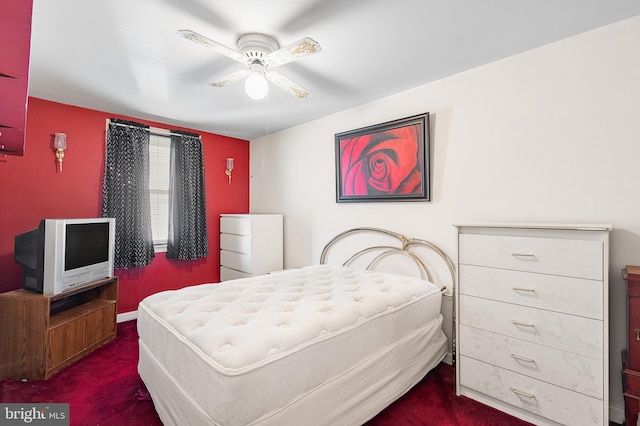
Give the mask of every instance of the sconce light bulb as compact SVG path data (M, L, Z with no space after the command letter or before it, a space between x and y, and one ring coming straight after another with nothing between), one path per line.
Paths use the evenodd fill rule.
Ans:
M55 133L54 136L54 147L57 149L62 149L62 150L66 149L66 134L62 133Z

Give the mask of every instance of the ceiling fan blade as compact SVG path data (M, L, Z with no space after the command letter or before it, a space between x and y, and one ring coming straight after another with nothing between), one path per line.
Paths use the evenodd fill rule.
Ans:
M243 69L231 73L209 84L214 87L223 87L240 80L248 76L250 72L248 69Z
M311 93L296 83L291 80L280 73L275 71L268 71L266 74L267 78L276 85L287 92L291 95L299 99L306 99L310 97Z
M245 62L244 56L241 53L234 50L216 42L208 38L190 30L178 30L177 33L179 36L202 45L212 48L218 52L239 62Z
M267 56L267 60L271 66L279 66L299 59L308 56L322 52L320 45L313 39L305 37L289 45L279 49L271 53Z

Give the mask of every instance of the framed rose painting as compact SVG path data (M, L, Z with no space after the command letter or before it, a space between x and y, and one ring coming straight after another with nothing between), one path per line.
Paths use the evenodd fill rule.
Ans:
M429 122L429 113L414 116L341 133L335 135L337 202L363 202L430 201Z

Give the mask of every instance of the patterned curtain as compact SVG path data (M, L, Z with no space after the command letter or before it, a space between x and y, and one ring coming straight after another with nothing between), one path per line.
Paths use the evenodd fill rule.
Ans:
M208 256L208 239L205 197L203 151L200 135L172 130L171 143L170 187L169 198L169 231L167 247L167 258L173 258L181 260L191 260Z
M119 269L147 266L155 255L153 247L151 228L149 188L149 127L134 122L111 119L108 127L107 134L105 168L103 184L102 216L116 218L114 268Z

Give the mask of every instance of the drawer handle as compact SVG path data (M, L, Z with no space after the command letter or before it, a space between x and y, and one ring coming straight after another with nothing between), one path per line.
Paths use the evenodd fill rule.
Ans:
M635 329L636 339L636 340L640 340L640 329Z
M512 288L514 291L527 292L535 292L535 289L531 288L526 288L513 286Z
M512 253L512 256L517 257L535 258L535 255L532 253Z
M523 357L513 354L510 356L516 360L529 363L534 363L535 365L535 360L533 359Z
M535 395L521 391L515 388L511 388L512 392L513 392L518 395L531 399L536 399Z
M512 320L511 323L517 326L521 326L526 327L535 328L535 325L532 323L528 323L515 320Z

